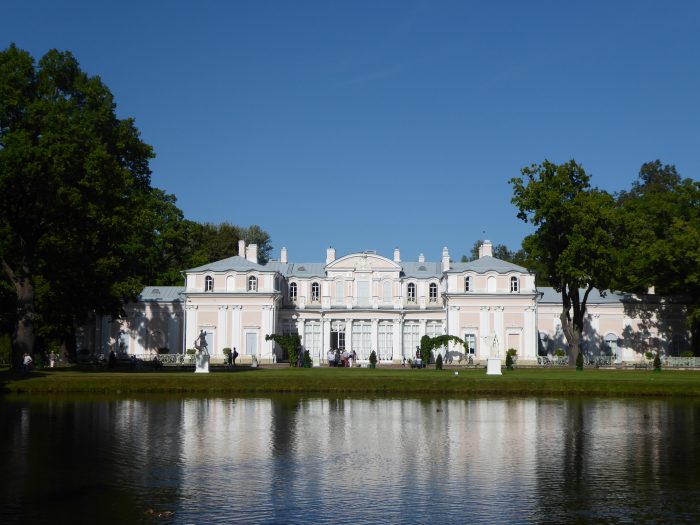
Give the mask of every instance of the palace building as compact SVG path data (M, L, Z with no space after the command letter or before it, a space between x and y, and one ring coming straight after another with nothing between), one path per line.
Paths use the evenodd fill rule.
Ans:
M483 339L495 335L500 358L505 358L506 349L516 349L519 362L535 362L538 355L551 354L555 349L568 347L561 331L561 297L551 288L536 288L534 274L523 267L493 257L491 241L484 241L477 260L464 263L451 262L448 249L444 247L439 261L427 261L421 254L416 261L403 261L398 248L390 259L374 252L351 253L337 258L334 248L327 248L325 262L290 263L286 248L282 248L279 260L259 264L256 246L239 242L238 255L185 271L185 287L146 287L137 302L127 306L125 319L101 318L83 334L82 347L92 347L96 353L108 353L110 349L137 356L153 354L161 347L172 353L181 353L190 348L203 330L213 362L224 357L223 348L237 348L242 363L256 359L262 363L283 359L281 348L265 335L297 333L316 366L325 363L328 349L354 350L362 364L374 349L380 362L399 363L415 357L422 336L453 335L465 341L468 347L452 344L440 350L446 362L485 361L489 351ZM644 351L651 350L673 355L690 346L683 306L651 294L643 296L610 292L604 295L594 290L589 297L583 351L590 355L612 355L617 362L639 361Z

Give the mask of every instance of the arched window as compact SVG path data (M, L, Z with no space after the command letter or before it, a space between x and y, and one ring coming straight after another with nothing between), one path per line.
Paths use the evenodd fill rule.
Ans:
M294 281L290 284L289 291L289 295L290 301L295 302L297 299L297 285Z
M514 276L510 278L510 289L511 293L517 293L519 290L519 285L518 278Z
M407 298L408 302L416 302L416 287L415 283L409 283L407 287Z
M429 301L432 302L437 302L438 290L438 288L436 283L431 283L429 286Z
M311 301L317 302L320 301L320 285L318 282L314 282L313 284L312 282L311 293Z
M207 275L205 278L205 292L209 292L213 291L213 289L214 281L212 276Z
M257 277L251 275L248 279L248 291L257 291L258 287L258 282Z
M472 290L472 281L470 276L466 276L468 277L465 277L465 285L464 283L465 292L471 292Z

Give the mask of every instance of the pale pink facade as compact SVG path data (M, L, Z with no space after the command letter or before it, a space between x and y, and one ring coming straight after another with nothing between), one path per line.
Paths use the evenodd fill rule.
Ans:
M451 263L448 248L444 248L439 261L427 262L421 254L417 261L402 261L398 248L391 259L373 252L353 253L336 258L335 249L327 248L325 262L291 263L284 247L278 260L259 265L256 245L245 246L241 240L238 252L244 254L185 271L185 288L166 287L145 289L140 301L130 307L125 321L102 324L98 347L101 351L119 342L131 354L149 353L162 346L178 353L192 347L200 332L204 330L212 360L223 359L223 348L237 348L242 363L255 359L264 363L282 358L281 348L264 337L269 334L297 333L317 366L325 363L328 349L355 350L361 363L367 360L371 351L376 351L380 362L400 363L414 357L422 336L455 335L468 343L469 351L457 343L440 350L447 362L464 363L470 358L479 362L493 353L504 359L506 349L516 348L519 363L536 362L538 356L566 347L560 327L561 300L552 289L536 289L534 275L526 269L492 257L491 242L485 241L479 259L466 263ZM654 347L671 354L688 345L682 305L668 305L654 296L640 298L624 294L608 294L605 298L594 292L589 301L585 351L593 355L614 353L617 361L639 361L644 350ZM485 337L496 335L496 347L486 347Z

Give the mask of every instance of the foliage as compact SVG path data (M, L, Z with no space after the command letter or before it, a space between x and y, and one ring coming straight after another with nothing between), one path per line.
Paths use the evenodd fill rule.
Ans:
M507 371L508 370L513 370L513 355L512 355L509 353L507 353L506 356L506 360L505 362Z
M169 354L170 352L169 348L165 347L160 347L159 349L158 347L157 353L162 355L163 354Z
M436 367L436 370L442 370L443 368L443 361L442 354L438 353L435 363Z
M686 297L689 302L689 323L693 332L695 349L700 342L700 260L700 182L688 178L682 179L673 165L664 165L658 160L641 165L638 179L629 191L618 194L618 202L624 221L624 232L627 242L621 253L621 266L625 270L617 275L617 288L644 293L650 285L655 287L656 293Z
M681 357L688 358L694 357L694 353L691 351L685 351L680 354Z
M579 353L576 358L576 369L580 371L584 370L583 369L584 364L583 361L583 354L581 353Z
M420 354L424 364L429 364L431 355L433 350L446 346L450 342L460 343L465 349L465 355L469 352L467 345L461 338L451 335L443 335L432 337L425 335L421 337L420 344Z
M514 348L509 348L506 353L507 356L515 357L517 354L517 350Z
M224 355L229 356L231 354L232 350L231 348L227 347L222 350L222 351Z
M312 364L311 358L308 350L304 350L302 360L302 364L304 368L311 368Z
M656 353L656 354L653 361L653 366L655 370L660 371L661 369L661 362L659 354L660 353Z
M0 260L5 284L10 283L15 297L13 351L15 364L22 352L34 353L37 338L67 342L74 339L75 328L93 314L119 315L124 300L133 299L140 290L150 257L148 250L157 235L154 226L155 202L164 195L150 187L149 159L153 157L152 148L141 141L132 119L117 119L112 94L98 77L89 77L70 53L51 50L36 63L30 55L12 45L0 53Z
M289 359L290 367L296 367L298 364L298 350L301 345L301 340L299 334L286 334L282 335L274 334L265 335L265 341L274 340L283 350L287 354Z
M590 186L590 178L582 167L572 160L565 164L557 165L546 160L541 164L523 168L520 176L510 180L514 191L512 201L518 210L518 218L535 226L537 231L523 240L523 248L545 274L546 279L562 297L562 312L560 316L563 332L571 349L571 354L575 361L580 349L586 315L586 304L590 293L595 287L603 293L610 288L617 264L618 225L615 202L612 196Z
M372 365L376 365L377 361L377 356L375 351L373 350L372 350L369 357L369 363Z
M654 358L654 353L650 351L648 351L644 353L646 359L650 361Z
M197 351L193 348L190 348L186 350L186 354L190 356L191 356L195 355Z
M559 357L563 357L566 355L566 351L565 350L561 348L557 348L553 353L554 356Z

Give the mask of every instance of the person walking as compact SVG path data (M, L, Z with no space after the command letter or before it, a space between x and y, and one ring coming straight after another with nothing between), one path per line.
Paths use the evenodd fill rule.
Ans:
M235 347L234 346L233 350L230 355L231 355L232 361L232 366L235 367L236 365L235 361L239 354L238 353Z

